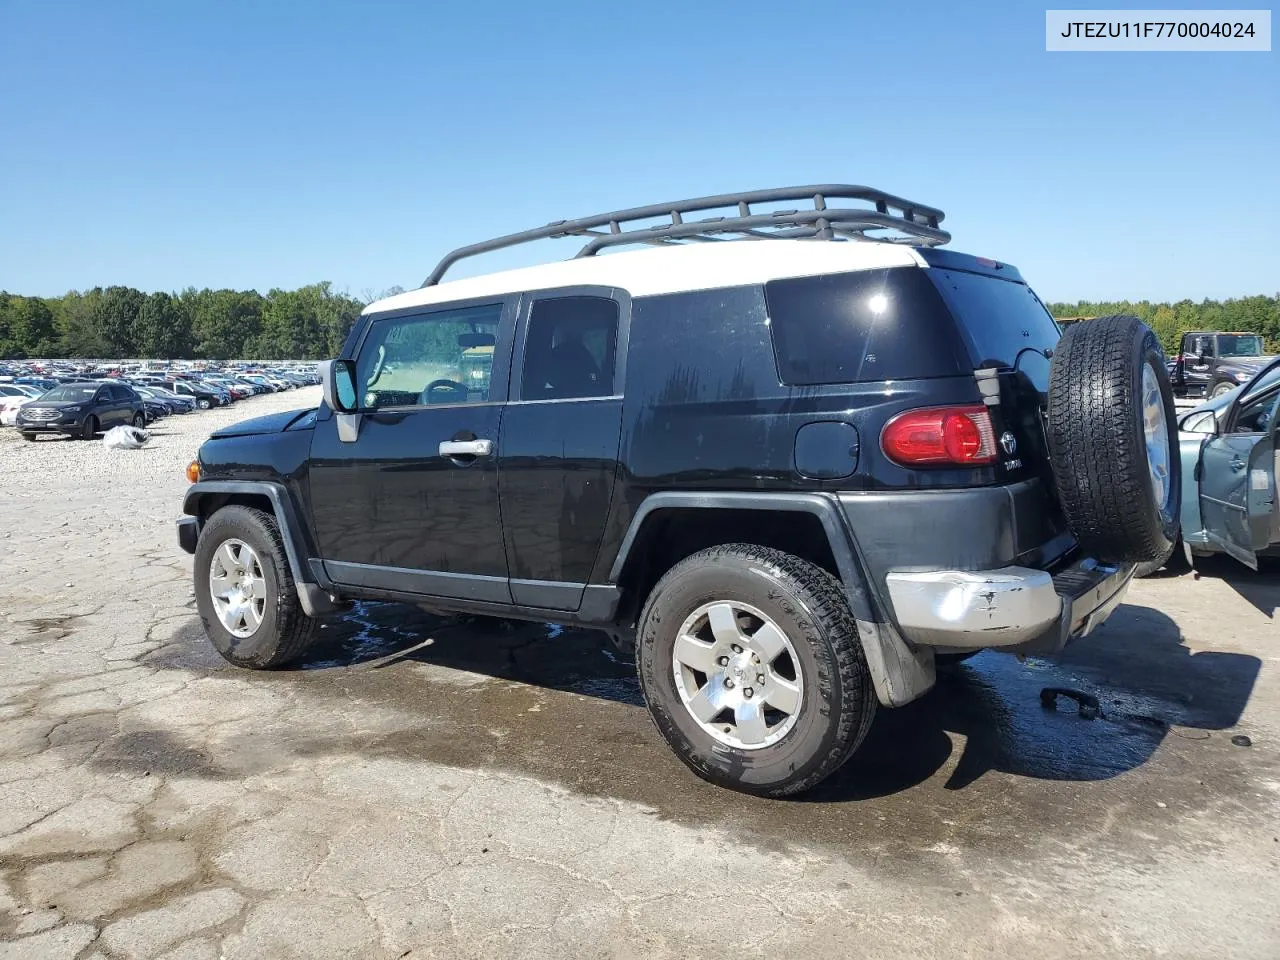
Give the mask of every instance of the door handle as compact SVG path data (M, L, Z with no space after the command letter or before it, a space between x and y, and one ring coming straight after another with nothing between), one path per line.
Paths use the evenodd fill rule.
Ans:
M1245 461L1238 457L1235 457L1230 462L1230 467L1233 472L1239 472L1245 469L1247 465Z
M444 441L439 444L439 455L449 457L457 457L468 456L479 457L491 455L493 447L492 441L487 439L479 439L467 441Z

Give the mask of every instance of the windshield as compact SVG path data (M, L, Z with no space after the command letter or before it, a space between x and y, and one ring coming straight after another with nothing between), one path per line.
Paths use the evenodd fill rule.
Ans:
M1222 334L1217 337L1218 357L1258 357L1264 354L1262 337L1257 335L1231 334Z
M86 402L93 398L99 388L97 384L69 384L57 387L44 394L40 399L44 401L55 402Z

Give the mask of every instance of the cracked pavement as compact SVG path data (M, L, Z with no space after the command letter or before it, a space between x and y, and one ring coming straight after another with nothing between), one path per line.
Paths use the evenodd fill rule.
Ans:
M797 802L761 801L698 782L665 748L641 707L632 667L598 634L546 625L435 617L398 605L364 604L326 628L300 668L259 674L229 667L205 643L190 593L190 559L177 548L173 527L185 482L180 471L202 436L219 423L311 402L301 391L163 422L152 450L107 452L100 444L21 443L11 430L0 436L0 543L6 552L0 591L0 958L341 958L845 956L852 957L1258 957L1280 956L1280 703L1274 621L1280 577L1207 562L1202 575L1140 582L1113 620L1054 664L984 654L947 676L923 702L881 714L864 749L831 782ZM1047 711L1037 697L1043 686L1065 686L1098 696L1104 716L1085 720L1067 700Z

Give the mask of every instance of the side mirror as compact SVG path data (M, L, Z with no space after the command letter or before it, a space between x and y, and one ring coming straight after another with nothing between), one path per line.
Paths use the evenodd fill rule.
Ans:
M358 411L358 399L354 361L347 359L336 359L322 363L320 371L323 397L327 405L337 413L352 413Z

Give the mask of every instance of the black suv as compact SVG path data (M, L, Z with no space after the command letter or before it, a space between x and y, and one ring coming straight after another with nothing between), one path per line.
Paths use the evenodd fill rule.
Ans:
M196 380L177 378L163 381L162 386L166 389L181 396L191 398L199 409L204 410L223 405L230 402L228 393Z
M1258 334L1198 331L1184 334L1172 374L1172 385L1177 397L1200 398L1218 397L1251 380L1274 357L1266 354L1262 336Z
M146 418L143 399L125 384L102 384L90 381L64 384L54 388L20 410L15 424L26 440L33 441L40 434L57 434L91 440L100 432L119 425L145 426Z
M718 784L773 797L805 790L838 768L865 736L877 707L909 703L932 687L937 663L985 649L1050 655L1103 621L1121 600L1137 562L1162 556L1177 535L1180 474L1168 371L1154 335L1134 317L1108 317L1061 333L1013 266L942 250L942 211L861 186L823 185L735 194L617 211L490 240L449 253L421 288L369 306L324 372L321 407L259 418L217 432L201 447L178 530L181 547L195 554L195 599L210 640L229 662L254 669L283 665L302 655L315 635L316 618L361 598L412 602L424 608L593 625L636 653L642 689L659 731L694 772ZM580 236L586 245L573 260L439 284L457 259L530 240ZM595 256L600 250L638 242L656 248Z

